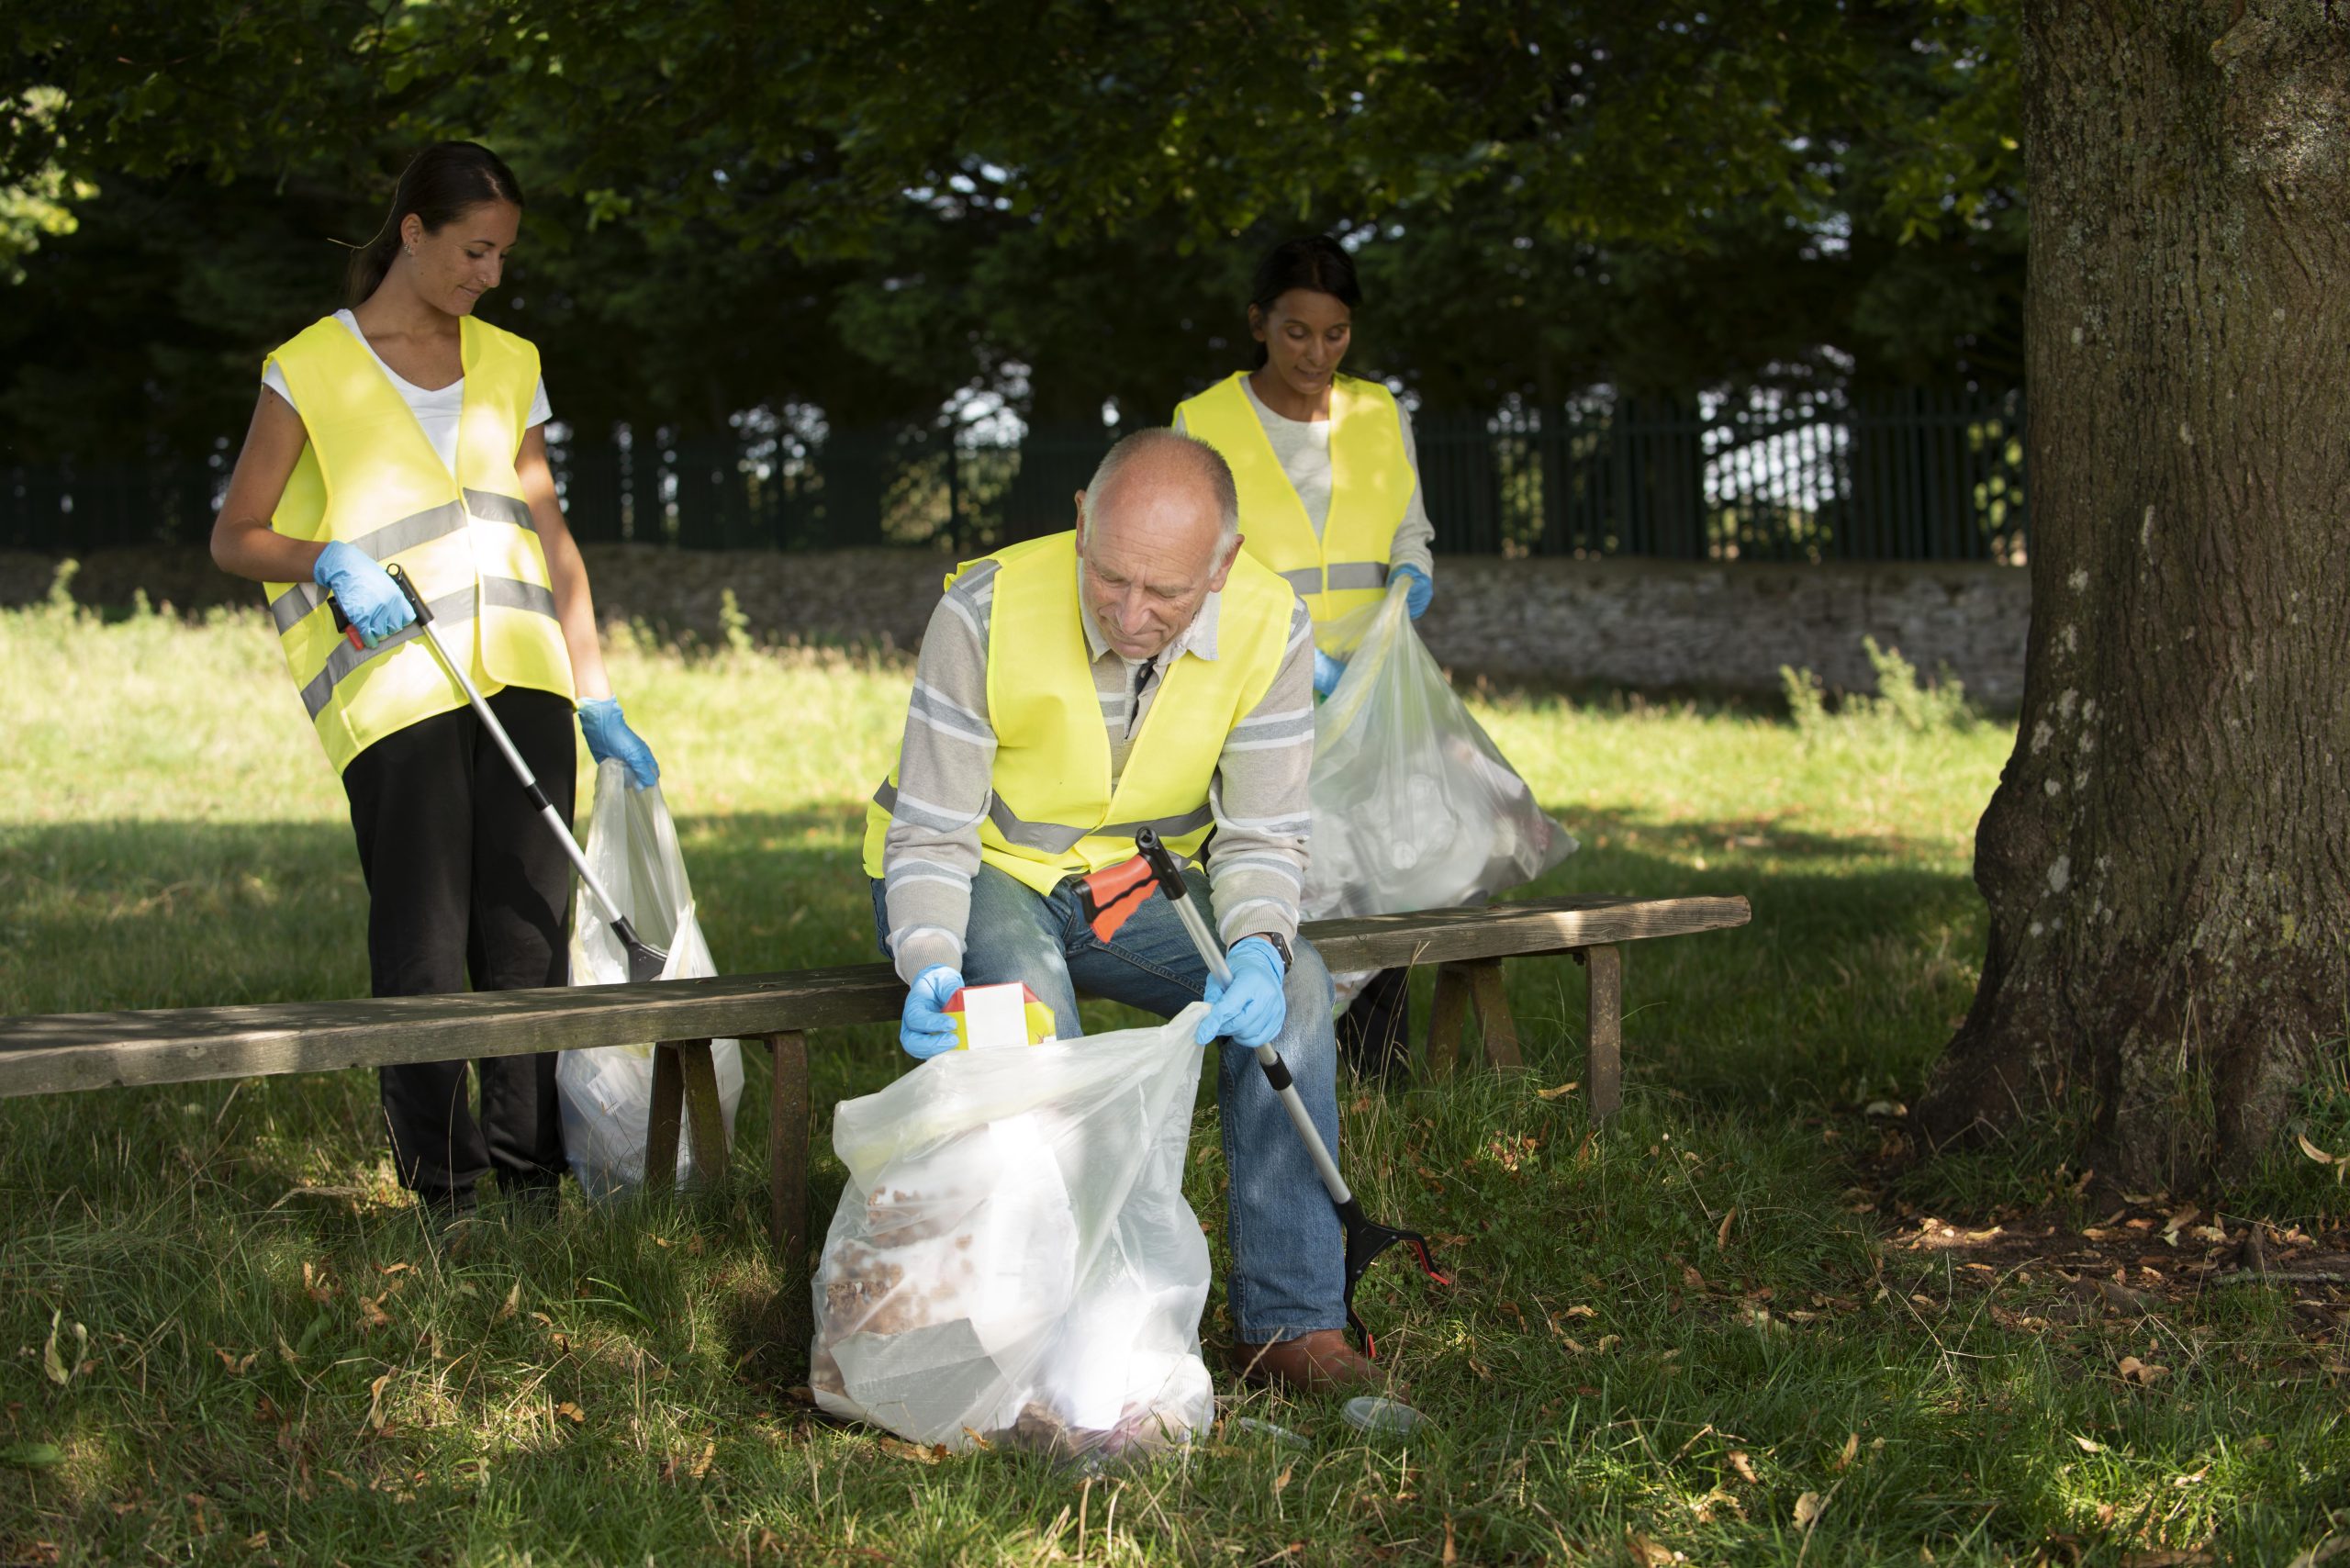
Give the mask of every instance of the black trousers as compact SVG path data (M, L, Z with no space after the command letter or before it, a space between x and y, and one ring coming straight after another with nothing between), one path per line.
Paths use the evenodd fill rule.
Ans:
M1342 1058L1358 1076L1371 1079L1403 1078L1409 1073L1409 968L1386 969L1376 973L1337 1019L1337 1032Z
M342 775L370 900L368 948L374 995L394 996L481 991L559 986L567 983L567 905L572 874L569 863L477 716L465 707L420 722L363 750ZM486 1171L495 1170L504 1188L553 1186L565 1169L553 1053L487 1058L472 1065L480 1083L479 1114L470 1105L464 1060L380 1068L380 1089L399 1182L430 1199L464 1201ZM572 703L550 692L508 688L488 701L566 823L571 820L576 790Z

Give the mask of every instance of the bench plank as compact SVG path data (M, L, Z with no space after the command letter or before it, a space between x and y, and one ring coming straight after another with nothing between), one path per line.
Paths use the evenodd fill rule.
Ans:
M671 1040L751 1037L843 1025L894 1022L905 990L887 965L877 963L770 974L598 987L34 1016L0 1020L0 1097L119 1086L207 1081ZM1751 917L1746 899L1735 897L1633 900L1580 896L1468 909L1313 923L1304 931L1332 969L1345 971L1549 953L1741 925Z

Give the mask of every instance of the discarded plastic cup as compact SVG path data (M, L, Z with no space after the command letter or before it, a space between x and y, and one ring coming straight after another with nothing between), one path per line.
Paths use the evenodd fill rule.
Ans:
M1426 1418L1406 1404L1379 1396L1359 1396L1347 1401L1341 1411L1341 1419L1357 1429L1374 1436L1408 1436L1426 1424Z

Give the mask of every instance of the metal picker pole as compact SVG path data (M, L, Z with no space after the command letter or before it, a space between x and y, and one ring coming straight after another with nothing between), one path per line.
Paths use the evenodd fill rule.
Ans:
M1221 947L1189 896L1181 870L1151 827L1138 831L1135 842L1203 958L1211 974L1228 987L1232 976ZM1304 1104L1284 1061L1270 1043L1254 1048L1257 1061L1297 1131L1332 1202L1343 1209L1354 1202L1351 1193Z
M657 980L666 963L666 954L640 939L627 916L593 871L568 823L558 813L504 727L441 639L427 603L401 566L394 564L385 569L410 603L420 630L444 671L459 687L471 707L507 759L528 796L544 818L585 885L605 911L630 959L630 979L633 981Z

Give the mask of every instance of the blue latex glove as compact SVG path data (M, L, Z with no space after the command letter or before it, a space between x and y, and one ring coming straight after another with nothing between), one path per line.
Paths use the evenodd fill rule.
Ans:
M965 983L958 972L946 965L933 965L920 971L912 983L901 1016L901 1045L907 1054L921 1061L957 1048L958 1043L954 1023L944 1010L946 1003Z
M1317 696L1327 697L1334 691L1343 677L1346 666L1345 663L1316 649L1314 655L1313 689Z
M1221 1036L1252 1050L1275 1039L1285 1023L1286 1008L1282 962L1270 942L1252 936L1234 945L1225 955L1233 978L1227 988L1210 976L1204 994L1211 1010L1196 1030L1196 1042L1203 1046Z
M314 564L313 579L332 595L345 620L357 631L369 648L415 622L415 613L408 599L379 563L351 543L337 541L328 543Z
M592 758L599 763L615 756L625 764L632 789L643 789L659 781L659 767L647 745L626 724L619 700L610 697L581 700L577 710L581 729Z
M1399 577L1407 581L1406 606L1410 619L1416 620L1422 616L1430 604L1433 595L1433 583L1427 575L1416 566L1404 566L1394 569L1390 579Z

